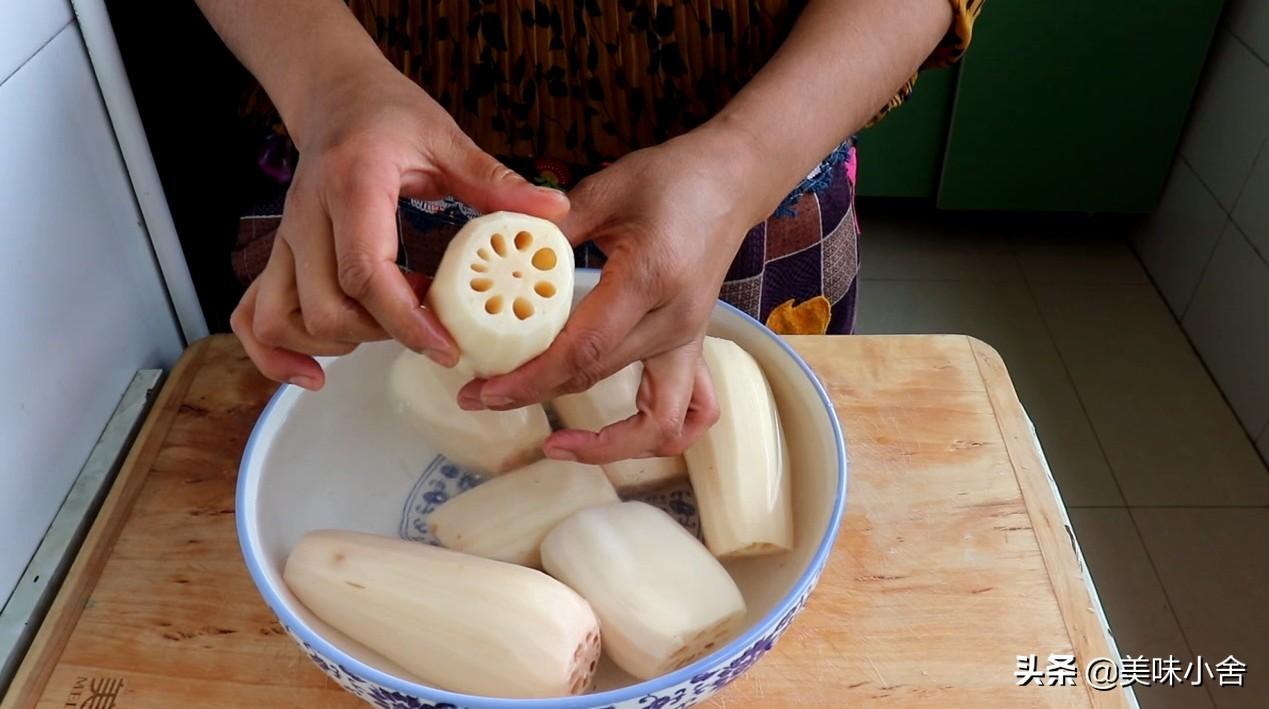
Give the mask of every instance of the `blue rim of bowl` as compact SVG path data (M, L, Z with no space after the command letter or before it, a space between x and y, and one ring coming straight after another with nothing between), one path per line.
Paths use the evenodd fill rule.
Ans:
M616 689L569 697L534 699L501 698L453 692L396 677L351 657L316 633L286 606L268 584L259 560L250 550L250 536L242 510L250 506L245 499L247 462L253 458L261 421L265 421L291 384L282 384L262 411L247 441L240 464L236 500L236 524L241 550L254 583L272 611L313 650L361 679L409 696L470 709L585 709L632 700L672 688L713 667L719 661L747 648L764 636L807 591L827 563L840 528L847 492L847 460L843 433L831 400L818 377L806 362L786 341L743 311L721 300L718 305L752 323L791 357L811 383L828 415L838 461L838 488L828 526L811 561L790 590L775 607L743 634L714 652L677 671ZM597 269L577 268L578 272L599 273Z

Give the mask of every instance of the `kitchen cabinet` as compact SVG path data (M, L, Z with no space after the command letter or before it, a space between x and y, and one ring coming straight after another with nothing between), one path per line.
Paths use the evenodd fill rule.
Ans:
M952 107L957 69L953 67L926 72L920 76L912 96L901 108L892 112L875 126L861 133L857 141L859 162L858 193L862 196L875 196L931 199L936 195Z
M913 102L860 136L860 195L929 198L942 209L1146 213L1157 205L1221 12L1223 0L1069 0L1065 3L988 1L976 26L972 46L952 78L918 83ZM924 188L931 170L939 175L935 188ZM931 136L946 134L941 146L931 146ZM948 89L940 81L955 85L950 100L943 95Z

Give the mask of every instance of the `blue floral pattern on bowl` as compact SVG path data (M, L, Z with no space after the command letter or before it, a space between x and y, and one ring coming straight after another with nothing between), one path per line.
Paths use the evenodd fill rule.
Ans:
M438 541L430 532L427 525L428 518L433 511L453 497L480 484L483 480L477 475L460 468L438 454L428 464L412 488L405 502L399 528L399 536L403 539L437 545Z
M427 522L432 512L451 498L482 483L481 476L458 467L443 456L437 455L426 466L408 495L403 508L398 534L403 539L431 544L439 544L428 528ZM685 480L678 484L633 496L665 511L699 539L703 539L695 498L690 484Z
M664 488L636 495L632 498L641 500L661 509L666 512L699 539L703 541L703 532L701 526L695 496L690 484L685 480L677 484Z
M593 707L596 709L685 709L709 698L725 687L755 664L759 659L772 649L805 605L818 579L818 575L805 593L759 638L740 651L713 663L711 668L699 672L683 682L659 692L647 694L619 703ZM284 629L303 650L317 667L347 691L373 706L382 709L467 709L461 706L445 702L435 703L424 697L405 694L382 686L359 676L344 666L326 659L289 627L283 625Z

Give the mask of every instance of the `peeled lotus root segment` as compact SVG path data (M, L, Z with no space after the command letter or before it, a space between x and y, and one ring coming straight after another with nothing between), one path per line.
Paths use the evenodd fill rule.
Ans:
M404 349L389 367L387 378L387 394L394 410L430 445L459 467L488 476L502 474L542 458L542 444L552 431L544 407L537 405L504 411L483 410L467 412L457 404L458 391L472 377L464 367L445 368L422 355Z
M635 362L594 385L585 391L556 398L552 404L563 427L598 432L608 425L616 423L638 413L636 401L642 378L642 363ZM686 463L682 456L637 458L606 463L601 467L618 492L625 496L646 492L666 485L686 475Z
M591 687L602 642L599 621L590 605L566 585L539 571L389 536L334 530L318 530L307 533L289 553L282 579L299 602L328 625L379 654L423 682L451 691L503 698L553 698L583 693Z
M574 281L574 263L572 247L559 229L547 220L511 212L496 212L470 220L450 242L428 293L429 304L459 346L464 362L477 378L489 378L510 372L547 349L563 327L571 309Z
M539 551L544 570L584 597L599 618L604 653L619 667L637 679L647 680L685 666L709 653L740 631L748 607L733 578L704 545L664 511L637 500L589 506L569 516L546 535Z

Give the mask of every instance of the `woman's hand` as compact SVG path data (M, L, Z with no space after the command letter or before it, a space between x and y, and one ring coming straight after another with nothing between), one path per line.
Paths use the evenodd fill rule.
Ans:
M534 187L478 148L423 90L383 62L350 68L339 78L325 83L305 105L291 132L301 154L271 256L265 270L248 289L230 321L255 365L269 378L319 390L324 385L324 373L312 356L345 354L362 342L392 338L448 367L458 360L457 347L434 315L420 305L420 282L410 282L396 265L398 242L396 212L399 195L432 200L449 194L482 211L514 210L558 221L568 211L568 200L557 191Z
M718 410L710 377L701 357L702 340L723 280L746 231L757 220L739 178L743 173L734 146L702 131L633 153L579 183L569 194L570 212L560 227L575 245L593 239L608 257L598 285L583 299L550 349L514 372L486 381L472 381L459 394L463 408L509 409L584 390L632 362L643 361L644 369L635 415L597 433L573 430L557 432L545 441L547 456L593 463L681 453L718 419Z

